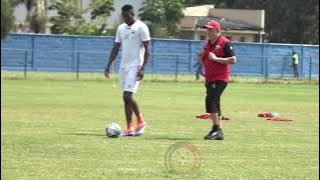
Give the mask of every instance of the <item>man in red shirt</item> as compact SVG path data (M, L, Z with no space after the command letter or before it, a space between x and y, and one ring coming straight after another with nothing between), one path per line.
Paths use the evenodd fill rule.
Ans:
M203 138L209 140L223 140L224 136L223 132L220 126L220 120L219 116L221 116L220 98L229 81L230 69L230 64L236 64L236 58L230 42L227 38L221 35L221 26L217 21L211 20L208 24L203 27L207 29L208 37L209 38L205 43L203 49L199 52L198 57L199 62L204 66L205 72L205 84L207 89L205 102L206 106L206 112L210 114L213 122L213 126L211 131Z

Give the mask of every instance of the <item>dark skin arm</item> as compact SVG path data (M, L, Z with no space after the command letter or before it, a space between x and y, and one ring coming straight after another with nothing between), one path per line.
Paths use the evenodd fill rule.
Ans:
M144 70L149 60L150 53L149 52L149 41L143 41L143 45L145 49L144 57L144 61L142 67L141 65L140 69L137 74L137 80L139 81L143 78L144 74Z
M110 78L109 77L110 68L113 62L116 58L118 54L120 47L121 43L115 42L109 57L108 65L107 63L104 73L106 78Z

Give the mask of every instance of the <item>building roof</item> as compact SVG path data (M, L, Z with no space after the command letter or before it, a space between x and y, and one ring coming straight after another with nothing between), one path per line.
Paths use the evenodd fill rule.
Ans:
M185 16L197 16L201 17L204 16L208 16L209 14L209 10L214 8L214 5L202 5L198 6L186 7L183 12Z
M187 16L185 16L181 21L180 26L181 28L186 29L195 29L193 28L197 27L197 17Z
M197 28L201 27L211 20L213 19L219 22L223 30L234 30L247 31L245 30L254 31L264 31L264 10L253 10L231 9L215 9L213 5L202 5L198 6L187 7L184 11L184 17L181 22L181 28L185 30L193 30Z
M248 24L243 22L231 20L223 19L225 18L209 17L198 17L197 20L196 27L202 27L207 24L210 20L215 20L220 23L222 30L247 30L260 31L264 29L262 28L257 26L251 25Z

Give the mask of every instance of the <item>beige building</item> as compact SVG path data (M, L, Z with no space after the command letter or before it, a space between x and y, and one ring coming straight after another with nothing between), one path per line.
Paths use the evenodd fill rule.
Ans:
M185 16L181 22L181 38L187 39L202 40L207 38L207 34L205 29L200 28L208 22L213 19L217 21L221 24L222 28L222 34L227 37L233 41L238 42L263 42L265 19L265 14L264 10L252 10L230 9L224 9L214 8L214 5L204 5L200 6L188 7L183 11Z

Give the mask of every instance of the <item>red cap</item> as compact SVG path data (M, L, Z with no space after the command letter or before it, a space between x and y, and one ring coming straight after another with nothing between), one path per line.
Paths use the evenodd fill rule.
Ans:
M219 32L221 30L221 26L220 25L217 21L213 20L212 19L209 23L208 21L208 24L203 26L203 28L213 29L217 29Z

